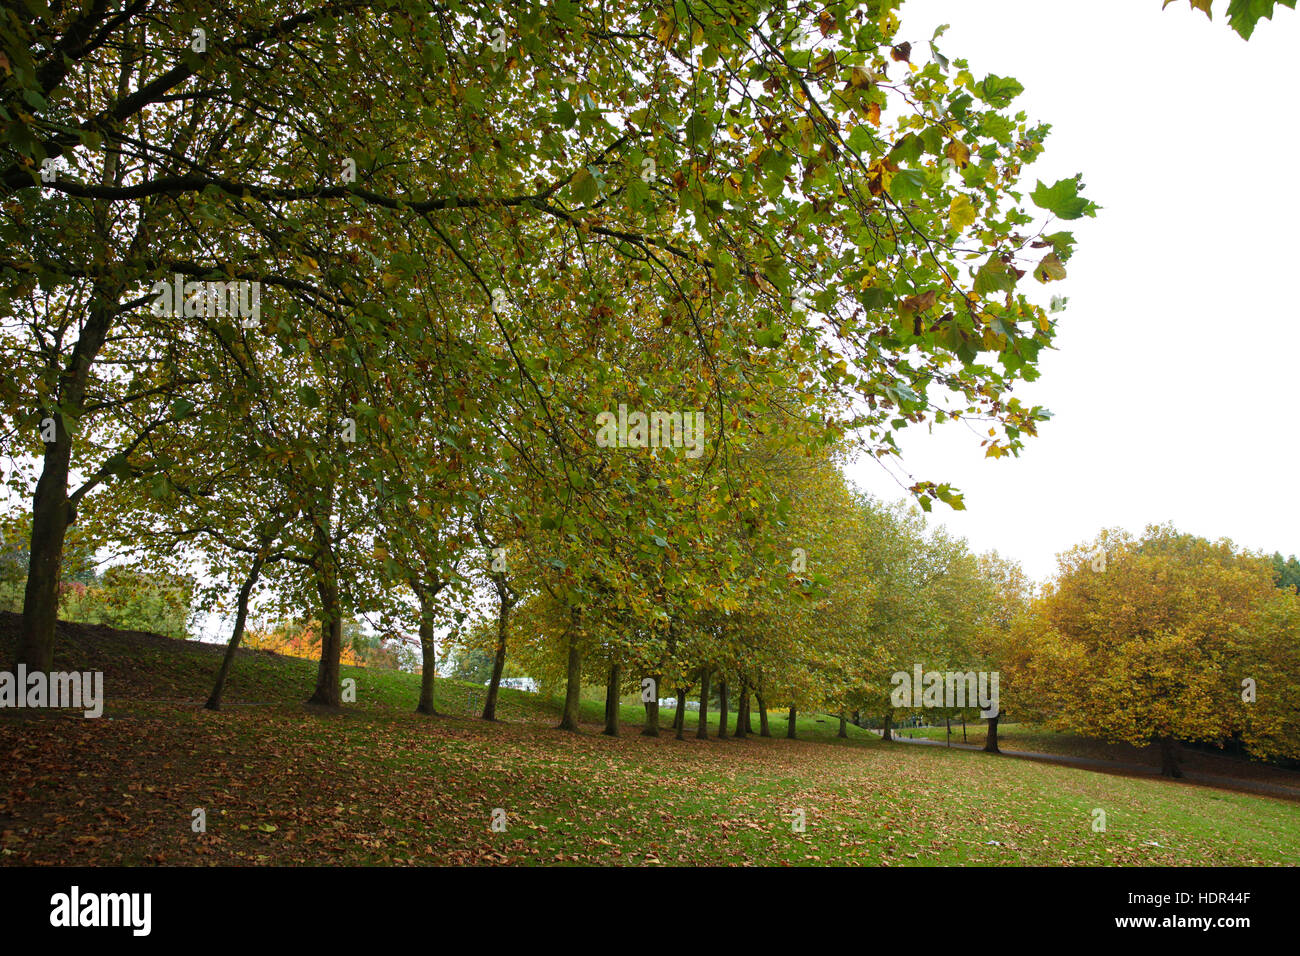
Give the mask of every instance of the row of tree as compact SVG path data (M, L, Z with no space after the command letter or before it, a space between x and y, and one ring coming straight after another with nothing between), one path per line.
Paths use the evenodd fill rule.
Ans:
M623 8L333 0L284 11L271 1L179 9L146 0L110 15L96 5L4 10L0 148L0 405L11 495L32 502L20 658L32 668L50 667L68 527L157 560L184 555L230 606L238 645L250 598L261 590L324 628L315 704L337 706L344 621L358 612L414 625L429 656L437 628L448 625L471 550L492 542L579 626L602 603L637 621L701 594L711 613L724 613L769 581L773 554L788 549L782 507L795 485L776 463L821 454L849 435L872 455L891 456L898 428L959 419L979 426L990 455L1013 453L1047 414L1009 394L1054 336L1055 318L1027 297L1027 283L1062 279L1073 237L1035 227L1019 178L1047 133L1011 108L1021 86L930 49L924 65L901 36L896 3L627 5ZM1032 191L1038 208L1069 220L1094 212L1075 178ZM626 407L635 415L678 415L664 436L633 427L610 448L600 423ZM913 482L921 503L961 501L946 484Z
M850 712L881 712L897 660L971 661L1000 580L1019 577L851 491L836 467L849 454L893 457L899 428L959 422L976 428L989 457L1015 453L1048 415L1011 394L1054 338L1056 317L1032 292L1065 277L1074 236L1042 221L1093 215L1078 177L1027 189L1021 171L1041 153L1047 130L1013 108L1021 85L940 53L941 30L925 44L904 39L894 0L851 3L688 2L585 9L579 4L324 0L289 10L262 0L209 9L139 1L111 15L98 5L6 8L0 51L0 362L0 410L10 495L31 502L20 661L50 668L68 532L198 578L205 607L228 610L233 633L208 706L219 703L255 600L321 625L315 704L336 707L349 621L419 634L424 678L418 709L432 713L436 639L469 627L483 587L497 603L488 646L498 679L513 638L566 677L565 726L573 727L585 671L617 690L634 679ZM911 480L921 507L962 501L947 484Z

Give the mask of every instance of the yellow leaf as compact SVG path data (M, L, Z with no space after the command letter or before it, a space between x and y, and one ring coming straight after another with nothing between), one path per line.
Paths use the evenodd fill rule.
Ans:
M1040 282L1045 283L1055 280L1063 280L1066 276L1066 270L1063 263L1054 252L1045 256L1035 271L1035 276Z
M970 149L965 144L958 140L954 140L949 143L945 149L945 155L952 160L956 164L958 168L963 169L969 165L971 156Z
M959 231L975 222L977 218L977 213L968 196L959 193L952 201L949 212L949 222L954 229Z
M670 12L666 11L661 13L659 27L656 36L658 43L665 48L672 44L676 31L676 24L675 19Z

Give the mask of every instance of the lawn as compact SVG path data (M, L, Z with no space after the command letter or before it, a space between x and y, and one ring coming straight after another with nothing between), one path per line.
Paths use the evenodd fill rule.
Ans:
M418 677L344 668L357 681L358 702L333 715L303 709L314 678L314 663L261 653L241 654L231 685L231 707L217 714L198 707L220 650L96 628L64 629L58 666L103 667L109 702L100 720L55 713L8 712L0 716L0 860L5 863L324 864L408 863L683 864L1156 864L1294 864L1300 857L1300 814L1295 803L1156 780L1133 779L964 751L886 743L850 725L850 738L839 741L834 717L802 716L799 741L784 740L785 716L772 712L772 739L695 740L692 711L685 741L639 736L639 705L623 708L628 724L619 740L600 735L604 703L594 694L583 703L587 734L557 732L554 703L523 692L502 691L501 723L486 724L468 714L474 687L440 680L437 718L413 714ZM0 653L12 654L12 615L0 621ZM206 812L207 833L192 832L195 808ZM1093 831L1095 809L1106 811L1106 831ZM497 809L504 811L504 833L490 828Z

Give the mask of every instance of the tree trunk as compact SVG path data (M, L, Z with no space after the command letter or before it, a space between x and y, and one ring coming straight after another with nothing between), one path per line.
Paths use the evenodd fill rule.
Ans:
M420 605L419 635L422 665L420 694L415 712L428 715L436 715L435 699L436 651L434 639L434 618L431 593L422 585L416 584L413 587Z
M999 717L996 715L986 719L987 721L986 743L983 750L989 753L1000 754L998 743L998 725Z
M316 687L307 703L322 706L335 708L341 705L340 666L340 657L342 645L342 613L337 584L332 572L326 571L318 582L318 592L321 603L321 648Z
M861 727L861 714L860 710L854 710L852 714L852 721L855 726Z
M500 683L507 655L508 625L512 606L508 596L499 588L499 609L497 643L492 673L487 692L482 717L483 721L496 721L496 712Z
M29 567L24 598L20 641L17 662L26 664L29 670L49 671L52 664L63 551L69 515L67 488L71 442L59 417L55 416L58 441L46 445L43 470L34 495L31 533L29 545Z
M963 714L962 721L962 725L963 743L967 743L967 735L966 720Z
M653 682L653 692L650 700L644 702L645 712L645 723L641 732L642 736L658 737L660 733L659 722L659 696L660 678L656 676L651 678Z
M318 593L321 605L321 650L316 687L308 703L335 708L341 705L340 668L340 657L342 645L342 611L338 585L338 572L330 525L333 511L334 487L324 488L325 500L329 503L323 514L314 516L316 545L315 565Z
M419 626L419 635L422 665L420 694L415 712L427 715L436 715L435 698L436 654L434 640L434 628L432 620L421 619Z
M581 657L578 645L579 638L576 627L570 628L566 691L562 719L557 729L579 732L579 713L581 678Z
M797 710L796 706L792 704L789 709L788 718L787 734L786 735L787 739L797 739Z
M75 520L75 511L67 493L73 439L66 426L66 419L80 420L85 402L85 391L91 365L103 345L111 325L120 290L104 288L97 282L88 320L59 379L57 398L58 412L42 408L40 417L54 419L54 441L45 444L42 471L33 496L32 526L29 542L29 567L25 590L17 663L24 663L30 671L48 672L52 666L63 552L67 529Z
M889 711L885 711L883 722L882 740L887 741L892 741L893 739L891 723L891 715Z
M1161 775L1181 779L1184 775L1179 767L1180 762L1179 747L1177 740L1171 736L1166 736L1161 738L1159 742L1162 767Z
M700 704L696 738L704 740L708 739L707 717L709 701L710 675L707 668L701 668Z
M605 711L605 725L603 734L616 737L620 735L620 700L619 702L622 669L620 664L615 663L610 666L608 678Z
M761 692L755 692L757 706L759 710L760 732L760 737L767 738L771 738L767 708L764 697Z
M847 716L845 711L841 710L839 713L839 725L837 737L841 738L847 738Z
M719 739L727 737L728 715L728 706L727 681L722 678L719 682L720 707L719 714L719 726L718 735Z
M750 731L750 719L749 687L747 682L742 682L737 712L736 727L734 736L739 739L746 739Z
M674 726L676 730L676 740L683 740L685 731L685 713L686 701L689 688L682 687L677 690L677 697L676 710L674 720Z
M263 560L260 556L255 558L249 572L238 593L237 604L237 613L231 637L226 650L211 693L205 704L205 708L213 711L219 710L224 686L244 632L250 595L262 568Z

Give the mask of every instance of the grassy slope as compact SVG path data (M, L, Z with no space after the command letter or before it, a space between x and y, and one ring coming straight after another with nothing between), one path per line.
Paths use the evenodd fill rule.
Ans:
M883 744L857 727L838 741L834 719L801 718L799 742L784 741L785 720L773 713L773 739L696 741L692 732L685 741L642 738L635 723L617 740L597 734L604 706L594 695L583 703L591 734L575 735L554 730L554 705L533 695L502 691L501 724L487 725L469 716L468 694L483 690L440 680L437 719L411 714L418 686L414 676L344 668L358 683L358 703L330 716L306 712L300 704L314 683L314 663L249 652L237 661L227 710L215 715L199 708L221 649L96 628L64 627L57 666L104 669L109 706L103 719L24 712L0 713L0 861L8 863L582 863L1159 864L1293 863L1300 859L1300 812L1293 803L1160 781L1131 779L946 749ZM0 614L0 656L12 660L14 617ZM206 809L208 833L191 833L191 810ZM493 808L506 810L506 833L488 828ZM798 808L806 815L806 833L792 833L791 813ZM1107 812L1106 833L1091 830L1094 807ZM629 722L639 720L639 707L623 708Z

